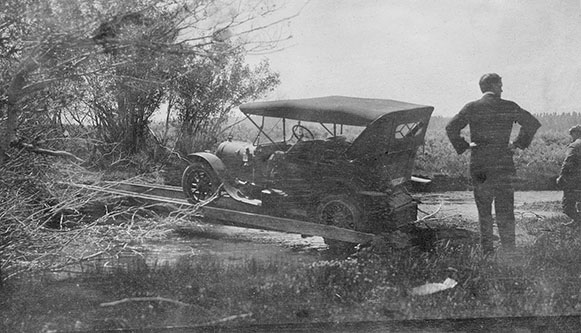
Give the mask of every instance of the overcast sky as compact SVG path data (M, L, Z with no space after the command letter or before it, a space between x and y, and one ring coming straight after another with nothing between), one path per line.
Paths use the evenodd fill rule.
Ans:
M273 69L281 74L281 84L269 99L301 98L334 95L395 99L436 106L435 115L452 116L467 102L481 96L477 83L480 76L487 72L498 72L503 78L504 98L513 100L532 113L580 111L581 99L581 19L580 0L315 0L311 0L289 27L293 37L288 47L279 52L248 58L251 62L267 56Z

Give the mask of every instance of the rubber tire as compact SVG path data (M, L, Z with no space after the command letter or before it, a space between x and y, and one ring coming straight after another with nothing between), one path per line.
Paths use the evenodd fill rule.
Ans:
M326 196L322 199L317 207L316 215L318 223L359 231L362 231L365 221L365 215L359 204L355 201L351 195L345 194L332 194ZM353 250L356 244L323 237L330 250L334 252L349 252ZM330 209L340 209L348 215L347 220L343 221L338 221L334 219L340 216L328 216L333 213Z
M220 186L221 182L217 174L207 163L194 162L186 168L182 176L182 189L188 201L195 204L208 199L213 195ZM201 184L201 191L194 191L194 184L197 184L197 188L199 189Z

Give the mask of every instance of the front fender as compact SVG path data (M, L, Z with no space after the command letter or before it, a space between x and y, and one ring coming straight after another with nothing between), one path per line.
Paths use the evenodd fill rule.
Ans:
M211 153L205 152L194 153L188 154L188 160L192 162L198 162L205 163L209 164L211 168L215 171L219 178L223 181L229 181L231 177L230 177L225 165L221 159L215 155Z
M232 198L238 201L255 206L260 206L261 202L260 200L247 197L237 186L234 180L235 178L231 176L222 160L212 153L200 152L202 153L193 153L188 155L188 159L192 162L207 163L216 173L222 182L224 189L230 196Z

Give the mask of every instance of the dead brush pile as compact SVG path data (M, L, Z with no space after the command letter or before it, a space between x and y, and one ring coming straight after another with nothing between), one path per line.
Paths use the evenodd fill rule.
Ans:
M138 251L140 242L146 238L150 240L163 237L172 230L166 224L172 220L159 218L159 207L135 202L113 195L84 189L78 184L97 184L103 179L103 173L89 171L77 165L51 157L47 157L21 151L11 151L12 158L0 168L0 265L1 281L5 281L26 272L59 271L78 263L88 263L97 259L105 260L109 257L116 256L121 252Z
M47 217L47 207L51 199L50 191L43 183L47 173L51 168L47 160L21 152L12 151L13 158L9 159L7 163L0 168L0 236L1 270L6 274L11 265L11 252L16 251L25 244L30 245L34 244L33 230L38 229L39 225L38 221L42 220Z

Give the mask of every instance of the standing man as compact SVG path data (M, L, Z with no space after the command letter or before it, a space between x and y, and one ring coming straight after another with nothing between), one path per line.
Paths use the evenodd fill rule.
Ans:
M536 118L513 102L501 99L502 87L502 81L500 75L493 73L482 75L479 84L483 95L481 99L466 104L460 111L446 126L447 135L457 153L461 154L471 148L470 173L474 189L474 196L479 215L481 246L484 253L490 253L494 250L493 245L493 230L492 203L494 202L495 211L500 238L503 248L511 249L515 247L514 188L513 181L516 174L513 157L516 148L524 149L529 146L535 133L541 125ZM522 126L514 142L510 142L511 133L514 122ZM470 144L461 135L461 130L468 125L470 129Z
M565 159L564 159L560 173L557 179L557 184L563 191L563 199L562 203L563 207L563 212L573 220L563 225L574 227L581 227L581 214L577 209L577 203L581 201L581 125L577 125L568 130L573 142L568 145Z

